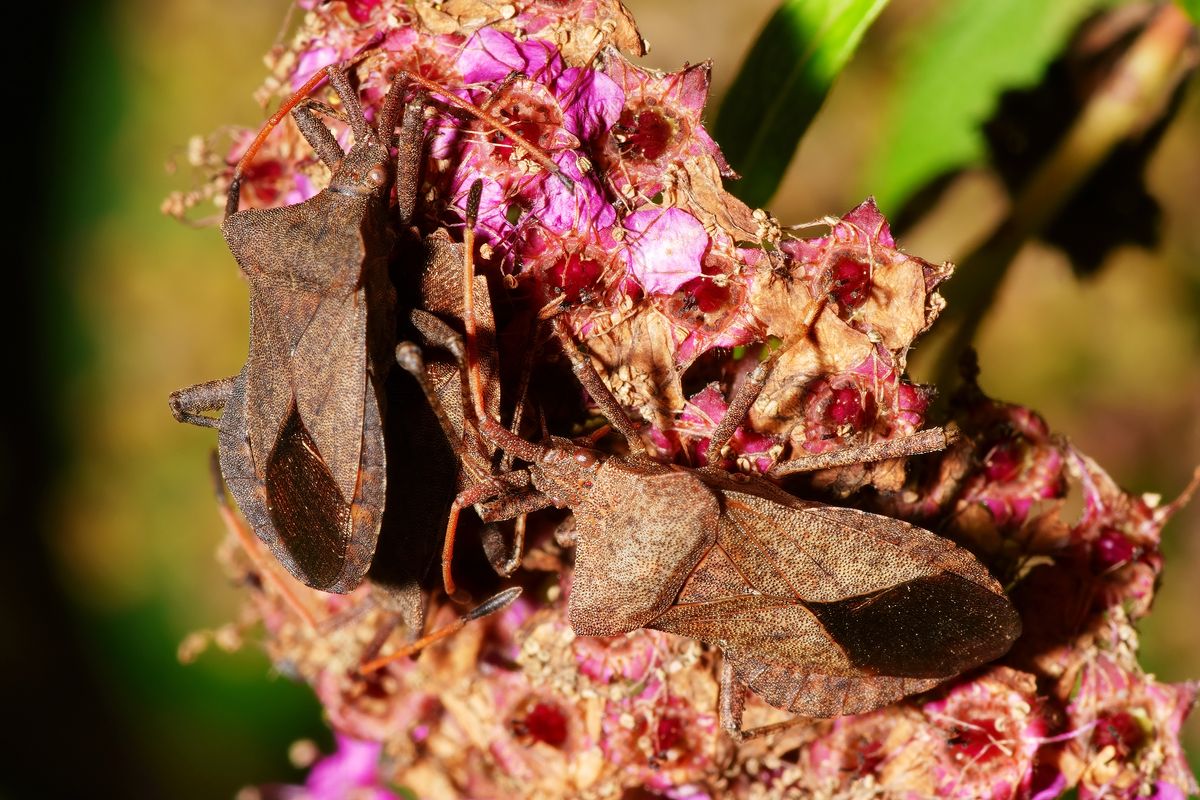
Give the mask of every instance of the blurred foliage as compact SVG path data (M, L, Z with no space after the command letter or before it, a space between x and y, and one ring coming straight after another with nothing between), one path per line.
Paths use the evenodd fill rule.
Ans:
M1178 0L1179 4L1183 7L1195 24L1200 25L1200 0Z
M750 49L720 109L712 132L732 167L741 177L730 185L731 191L750 206L763 206L774 195L806 128L821 106L836 77L841 73L866 31L886 5L888 0L785 0L770 19Z
M1044 69L1085 14L1101 4L1098 0L1003 0L985 3L956 0L942 5L936 15L920 27L905 33L910 39L909 58L903 59L900 73L889 95L879 99L889 107L882 138L885 143L877 150L862 184L884 208L900 208L908 195L944 172L983 162L988 151L980 127L991 114L1001 91L1038 82Z
M59 760L80 735L100 754L121 750L128 759L93 757L97 772L72 777L60 768L37 776L85 782L100 793L138 777L137 796L230 797L240 785L293 778L286 748L297 737L328 737L310 692L275 676L252 642L237 656L213 650L187 668L176 663L176 646L189 632L234 620L239 598L211 557L222 532L208 485L207 458L214 437L172 421L165 398L176 387L233 373L246 357L246 291L216 229L188 229L156 212L169 190L190 187L190 174L163 170L163 162L179 158L189 137L231 123L256 124L264 114L250 98L265 73L261 60L286 14L285 0L249 4L229 0L123 1L88 5L57 32L65 55L52 138L54 179L42 256L50 262L36 278L52 379L43 396L55 425L37 479L50 495L38 509L53 570L35 601L50 632L35 652L46 677L96 693L97 717L83 696L71 699L74 716L45 756ZM978 339L985 389L994 396L1035 407L1129 488L1173 496L1200 460L1200 228L1194 196L1200 180L1200 94L1194 80L1148 163L1147 186L1162 209L1162 241L1154 251L1118 247L1091 282L1078 284L1064 254L1034 245L1018 253ZM785 224L843 212L874 191L888 214L915 188L948 168L982 162L982 123L1004 89L1032 85L1092 2L937 3L932 0L896 0L877 18L809 128L771 209ZM700 6L690 0L630 0L643 33L655 48L648 63L665 69L713 57L717 91L727 83L776 0ZM1200 597L1200 513L1194 504L1167 528L1165 581L1154 613L1143 626L1145 665L1166 681L1200 675L1200 631L1193 621ZM1006 194L997 176L979 169L959 181L898 237L905 249L931 259L960 258L1006 211ZM1189 753L1200 754L1200 720L1189 721Z

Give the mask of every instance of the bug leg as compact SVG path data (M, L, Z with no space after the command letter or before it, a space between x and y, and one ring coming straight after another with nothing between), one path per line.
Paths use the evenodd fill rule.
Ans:
M424 111L427 95L420 93L405 106L397 145L395 188L398 215L401 226L408 226L415 212L420 181L420 172L423 161L425 125ZM384 110L381 116L381 126L388 126L379 133L386 140L390 140L396 117L395 104L399 102L403 88L409 85L406 74L401 73L394 81L384 104Z
M776 350L765 360L759 363L737 390L730 402L724 415L713 431L706 453L706 462L711 465L720 461L722 451L746 417L765 385L775 364L780 351Z
M524 554L527 514L552 506L551 499L532 487L526 487L525 490L502 496L495 501L477 506L477 512L485 523L511 519L515 519L513 542L505 555L499 530L490 525L484 530L484 550L494 570L503 577L508 577L519 567ZM529 476L525 470L504 474L507 476Z
M513 587L502 591L488 599L453 622L440 628L388 655L376 658L360 666L359 673L366 674L374 672L389 664L414 654L431 644L460 630L468 623L501 610L509 605L519 597L522 591L521 587Z
M510 577L520 565L524 551L527 523L527 515L521 514L513 519L513 538L511 546L506 547L503 532L498 523L486 523L481 533L484 552L494 571L501 577Z
M433 314L420 309L411 312L410 319L413 325L426 341L427 345L445 350L450 353L461 368L465 356L465 352L462 336L441 319Z
M293 118L300 131L323 163L332 170L345 154L330 130L317 115L318 112L325 113L333 110L315 100L307 99L296 106L292 111Z
M866 463L894 458L900 458L943 450L958 438L957 430L952 426L948 428L936 427L899 438L849 447L823 454L809 455L776 464L766 473L772 477L780 477L792 474L860 463Z
M521 490L529 487L530 477L527 471L520 470L490 477L460 492L451 505L443 543L442 564L443 585L448 596L454 596L456 589L451 570L451 566L458 519L462 509L481 503L489 498L505 498L513 493L513 489ZM530 509L519 506L499 505L495 513L483 517L485 522L511 517L529 510L535 510L550 505L550 501L537 491L522 491L517 496L528 495L539 499L541 504L533 504Z
M574 374L611 424L626 440L633 455L645 454L645 448L638 430L623 408L600 376L590 358L584 354L566 329L560 318L555 318L552 324L553 333L570 361Z
M747 689L736 677L731 664L727 658L723 658L721 674L719 681L719 715L721 727L732 738L739 743L771 734L791 727L801 722L803 718L797 716L777 723L761 726L747 730L743 726L743 717L744 705Z
M371 131L363 113L357 93L351 85L346 71L338 65L329 65L324 71L331 86L340 98L356 141L361 141L369 136Z
M220 515L228 531L233 534L247 555L255 571L264 581L275 589L288 607L313 630L318 630L318 624L312 613L294 592L289 580L277 572L277 562L264 558L258 541L228 502L217 456L214 452L210 461L214 492Z
M202 412L211 411L223 411L232 393L235 377L228 377L183 388L170 394L168 400L172 414L177 421L204 427L215 428L219 427L221 417L209 417Z
M417 381L445 436L456 457L461 461L463 456L460 435L456 430L429 377L420 348L414 343L406 341L396 345L395 355L397 363Z

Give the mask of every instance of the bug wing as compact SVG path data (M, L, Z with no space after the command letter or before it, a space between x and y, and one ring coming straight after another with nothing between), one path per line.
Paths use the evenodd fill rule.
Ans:
M777 502L760 496L727 490L722 493L722 513L717 545L695 569L673 606L650 626L722 646L738 678L774 706L812 716L832 716L874 709L1004 654L1020 632L1019 618L1000 587L970 553L931 533L897 520L850 509Z
M298 413L310 435L318 453L334 480L344 504L354 496L359 479L360 455L364 424L366 394L370 394L366 350L367 311L365 292L359 290L352 293L327 295L320 297L311 316L311 322L295 346L291 362L292 380Z
M241 442L223 443L222 466L239 506L259 536L294 577L315 588L344 593L361 582L375 548L383 499L383 447L376 393L368 391L365 293L358 284L363 254L362 236L355 224L357 210L329 203L324 193L294 207L240 212L227 219L222 228L231 249L250 281L251 337L247 367L242 376L242 416L234 426L243 434Z

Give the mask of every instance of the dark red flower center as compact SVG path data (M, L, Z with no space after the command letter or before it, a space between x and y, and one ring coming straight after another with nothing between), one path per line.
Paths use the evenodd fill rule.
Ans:
M832 397L829 407L829 417L837 427L847 425L856 430L861 429L864 420L865 410L860 399L859 392L853 387L844 387L833 390Z
M350 16L355 22L364 23L369 20L372 9L380 4L380 0L345 0L347 11Z
M1137 752L1145 741L1144 731L1135 718L1129 712L1120 711L1099 717L1092 735L1092 743L1097 752L1109 746L1113 746L1119 759L1124 761Z
M1137 554L1137 549L1131 541L1120 531L1112 528L1104 528L1092 546L1091 555L1094 569L1098 572L1105 572L1116 566L1133 560Z
M561 747L567 739L567 720L563 711L556 705L546 702L538 702L526 713L524 717L514 721L512 726L516 734L526 736L535 741L540 741L555 747Z
M603 272L603 267L599 262L583 258L576 254L572 254L554 264L551 271L554 287L561 290L571 302L579 301L581 292L594 284Z
M503 102L490 109L521 136L537 147L549 150L554 143L554 136L563 121L560 109L531 94L514 87L509 90ZM493 129L488 135L488 140L500 146L492 148L491 158L501 164L506 164L513 153L513 146L509 144L507 135Z
M1019 443L1012 441L1005 441L996 445L990 450L985 458L985 475L989 481L1001 483L1011 481L1019 474L1023 459L1023 451Z
M1001 754L1002 750L996 743L1003 738L999 734L995 720L991 719L971 720L971 725L957 728L949 743L952 751L957 755L976 763L985 762Z
M647 160L656 160L667 150L674 134L675 127L672 121L657 109L643 109L635 114L631 109L626 109L622 114L619 124L626 132L624 140L619 147L623 156L641 158Z
M864 304L869 297L870 287L869 265L849 256L841 256L830 269L831 293L843 308L854 309Z
M662 754L681 743L683 730L683 722L676 716L664 716L659 718L655 731L655 750L657 754Z
M283 165L280 161L272 159L264 159L251 162L243 171L242 181L244 186L252 187L252 191L260 204L269 205L275 202L280 195L279 183L284 171Z

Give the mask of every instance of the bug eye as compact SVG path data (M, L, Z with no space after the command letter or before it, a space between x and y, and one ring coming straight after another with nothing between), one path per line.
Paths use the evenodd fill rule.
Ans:
M366 182L373 187L379 187L385 184L387 178L386 171L383 165L376 165L366 174Z

